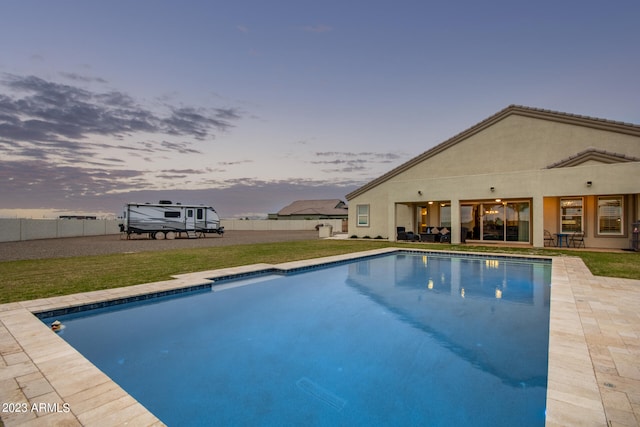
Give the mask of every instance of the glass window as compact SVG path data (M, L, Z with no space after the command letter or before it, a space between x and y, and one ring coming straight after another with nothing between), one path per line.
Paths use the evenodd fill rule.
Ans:
M474 204L472 205L462 205L460 213L461 217L461 226L466 233L466 239L480 239L480 223L479 219L480 215L480 204Z
M505 206L502 204L495 204L483 204L484 213L482 226L483 232L482 240L495 240L504 241Z
M530 213L529 202L518 202L514 203L506 203L506 241L529 242Z
M447 227L451 228L451 206L449 205L441 205L440 210L440 226L443 227Z
M579 232L583 232L583 202L582 198L574 198L570 199L561 199L560 203L561 205L561 232L566 233Z
M369 205L357 205L357 226L369 226Z
M180 212L178 211L165 211L164 213L164 217L167 218L180 218Z
M197 218L198 220L202 220L203 218L203 209L197 209Z
M598 234L619 235L623 235L623 220L622 216L623 210L623 200L622 196L608 196L606 197L598 197L598 208L597 212L598 218Z

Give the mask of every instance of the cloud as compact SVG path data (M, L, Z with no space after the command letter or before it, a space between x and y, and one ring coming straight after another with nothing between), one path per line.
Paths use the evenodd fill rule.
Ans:
M189 144L185 142L175 143L167 141L160 142L160 146L169 151L177 152L183 154L202 154L201 151L189 148Z
M128 94L114 90L98 90L105 80L68 73L63 76L70 85L33 76L18 76L11 74L0 74L0 183L0 209L35 209L39 208L120 213L123 203L174 199L186 202L213 203L227 218L249 212L273 213L297 199L340 198L365 183L343 174L326 179L291 179L225 178L221 171L260 161L249 158L219 158L201 168L183 161L207 155L206 142L235 127L246 114L238 109L168 104L166 99L159 109L147 107ZM317 152L312 161L329 171L364 171L374 162L393 161L391 153L357 152L327 152ZM130 158L144 165L145 170L130 166Z
M17 207L41 207L46 204L56 207L64 208L67 200L72 199L93 198L100 197L109 193L123 190L123 182L130 181L130 186L151 184L144 178L144 172L127 169L117 170L93 167L89 168L73 166L64 166L56 165L44 160L35 159L18 161L0 161L0 182L4 182L0 189L0 206L8 208Z
M104 136L121 138L125 135L141 133L163 134L192 137L201 140L214 137L216 133L228 130L242 116L238 110L231 108L168 107L169 114L162 115L140 105L130 96L119 91L96 92L74 86L48 81L35 76L18 76L4 73L0 82L12 95L0 94L0 139L24 142L43 142L58 144L62 141L85 141L91 136ZM82 76L66 74L78 82L83 82ZM87 78L83 80L102 81L94 78Z
M90 77L81 75L74 73L63 72L59 74L68 79L73 81L87 83L93 82L104 83L108 83L104 79L97 77Z
M90 199L114 192L121 192L136 188L156 188L180 179L187 183L190 176L201 175L195 171L181 173L137 171L127 165L129 159L142 159L152 168L156 161L166 159L179 160L176 156L203 156L202 140L213 140L218 133L229 131L243 115L236 109L182 105L178 107L165 104L162 111L156 111L142 105L128 94L112 90L104 91L85 88L85 84L103 84L103 79L70 73L63 73L72 84L58 83L35 76L0 75L0 176L7 185L2 184L0 206L8 207L30 205L35 201L42 203L49 199L51 203L81 196Z
M404 157L398 153L358 152L346 152L328 151L326 152L316 152L315 156L321 159L309 161L311 164L324 165L332 165L337 167L321 169L326 173L340 173L363 172L368 172L372 170L375 165L393 163Z
M198 174L203 174L208 173L211 169L202 170L192 169L170 169L166 170L162 170L161 172L173 174L187 174L191 175Z
M321 157L355 157L362 158L379 159L391 161L397 160L403 158L404 156L400 154L393 152L384 153L372 152L341 152L332 151L328 152L316 152L315 155Z
M237 161L222 161L217 163L218 165L225 166L237 165L242 164L251 163L255 162L252 160L241 160Z
M164 120L163 124L166 132L173 135L191 135L199 139L204 139L210 135L212 127L220 131L224 131L232 127L229 121L239 119L239 114L235 111L231 109L215 109L213 114L207 114L207 112L201 109L196 109L192 107L174 108L170 117Z
M247 216L249 212L260 212L264 215L275 212L297 199L313 199L340 198L359 187L363 182L347 178L315 179L289 179L269 180L252 177L225 179L207 179L207 174L217 169L171 168L155 171L143 171L128 169L112 169L98 163L75 165L57 165L44 159L16 160L0 160L0 209L36 209L40 208L120 214L122 205L127 202L149 202L165 199L188 202L213 204L224 217ZM157 189L159 178L179 182L183 188L189 183L197 181L199 185L210 187L205 189ZM250 162L250 159L236 162L220 162L232 164Z
M124 160L120 158L108 158L108 157L103 159L104 161L118 163L125 163L125 160Z

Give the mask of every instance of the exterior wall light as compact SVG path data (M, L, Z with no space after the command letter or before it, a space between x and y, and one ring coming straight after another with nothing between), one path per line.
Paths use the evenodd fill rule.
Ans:
M420 190L418 190L418 195L422 195L422 191Z
M495 191L495 187L490 187L490 191L493 192Z
M592 185L592 181L587 181L586 184L587 187L591 187Z

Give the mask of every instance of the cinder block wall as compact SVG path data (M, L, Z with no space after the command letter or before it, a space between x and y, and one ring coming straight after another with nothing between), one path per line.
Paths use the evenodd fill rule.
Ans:
M92 236L114 234L119 234L119 226L120 220L92 220L70 219L17 219L0 218L0 242L70 237ZM315 230L317 224L331 225L334 232L340 232L342 224L342 220L227 220L223 219L220 224L228 231L238 230L273 231Z
M223 219L220 224L225 228L225 231L238 230L273 231L315 230L317 224L331 225L334 231L340 231L342 226L342 220L338 219L314 220L245 220Z
M8 219L0 218L0 242L28 240L54 238L87 236L113 234L119 234L119 220L91 220L69 219Z

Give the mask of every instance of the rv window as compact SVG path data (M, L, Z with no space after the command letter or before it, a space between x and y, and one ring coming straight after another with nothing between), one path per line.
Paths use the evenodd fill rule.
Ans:
M197 209L197 218L198 220L202 220L203 218L203 209Z
M187 211L187 215L189 218L193 218L193 211L194 210L190 209L188 210Z
M171 211L165 211L164 213L164 217L167 218L180 218L180 213L178 210L177 212Z

